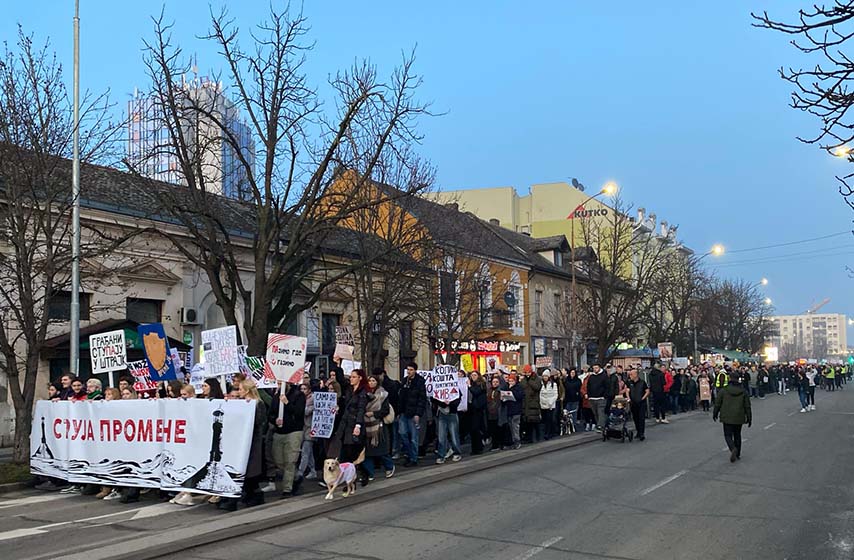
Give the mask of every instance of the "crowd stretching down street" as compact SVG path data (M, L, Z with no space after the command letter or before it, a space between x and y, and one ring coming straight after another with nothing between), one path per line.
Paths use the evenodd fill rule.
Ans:
M267 496L287 498L301 494L305 484L325 485L322 469L327 458L354 465L361 487L381 478L392 478L399 466L409 469L430 462L439 465L463 460L465 443L473 456L513 449L580 432L599 432L603 437L645 441L647 418L657 424L669 424L668 417L698 411L722 422L731 462L741 459L741 427L752 423L751 399L764 400L769 395L798 394L792 406L801 413L816 411L816 389L829 392L843 389L852 379L852 368L832 365L713 365L708 363L679 369L658 361L651 368L593 365L589 367L537 371L531 365L484 374L459 370L458 375L468 388L465 403L458 398L447 403L429 398L416 363L407 364L403 380L394 380L380 367L370 373L354 368L347 376L339 364L317 380L306 375L301 383L285 383L281 389L260 389L242 374L236 374L224 388L218 378L205 379L202 394L196 395L193 385L174 380L149 391L134 391L132 377L120 376L118 388L103 389L98 379L81 380L66 374L48 387L49 400L82 403L103 400L166 399L248 400L257 404L244 489L240 499L159 490L159 498L179 505L197 505L207 501L225 511L236 511L240 502L248 507L264 503ZM69 484L58 478L41 477L37 490L89 495L96 499L136 502L152 489ZM335 392L337 403L332 437L323 439L310 436L315 394ZM666 431L656 435L666 439Z

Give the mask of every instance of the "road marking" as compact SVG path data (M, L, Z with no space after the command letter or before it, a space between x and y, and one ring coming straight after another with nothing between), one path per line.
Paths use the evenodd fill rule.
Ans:
M29 505L62 499L70 498L72 495L53 494L33 496L22 498L13 499L0 501L0 509L1 509L25 505Z
M675 480L688 472L687 470L683 470L667 478L653 486L646 489L647 490L642 491L640 495L643 496L647 495L656 490Z
M536 555L552 546L563 539L563 537L554 537L543 542L541 545L533 547L520 555L513 558L513 560L528 560Z
M790 417L793 416L796 412L797 411L793 411L791 412L786 416Z
M776 425L776 421L775 423L772 423L764 427L763 430L767 430L771 428Z

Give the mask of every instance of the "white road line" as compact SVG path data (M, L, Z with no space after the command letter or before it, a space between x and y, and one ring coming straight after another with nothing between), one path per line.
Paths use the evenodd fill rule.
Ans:
M67 494L47 494L45 495L33 496L21 498L5 500L0 500L0 509L46 502L62 499L70 498L72 496Z
M563 539L563 537L554 537L545 541L540 545L536 546L517 556L512 559L514 560L528 560L536 555L552 546Z
M786 416L790 417L793 416L796 412L797 411L793 411L791 412Z
M776 421L775 423L772 423L764 427L763 430L767 430L771 428L776 425Z
M641 492L640 496L645 496L658 489L675 480L688 472L687 470L683 470L679 472L650 487Z

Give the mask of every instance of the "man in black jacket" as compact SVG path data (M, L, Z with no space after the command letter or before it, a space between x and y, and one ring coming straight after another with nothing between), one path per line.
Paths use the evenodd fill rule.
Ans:
M610 393L610 382L608 374L596 363L587 378L587 397L597 425L597 431L602 431L605 423L605 416L606 400Z
M268 416L273 432L272 452L274 461L278 469L282 474L282 497L286 498L298 494L298 487L294 483L297 462L299 458L303 436L305 409L306 401L299 384L286 384L287 388L284 392L280 390L275 393L274 399L268 411Z
M629 370L629 378L626 383L629 399L631 404L630 408L638 438L641 442L645 440L645 422L646 402L650 394L650 391L645 381L639 378L638 371L633 368Z
M427 401L425 383L422 377L417 372L417 365L411 361L406 368L406 376L400 386L399 394L398 429L403 450L407 457L404 466L416 466L418 461L419 433L421 426L421 421L426 411Z
M388 395L387 400L395 414L395 418L400 414L399 395L401 385L399 381L390 378L384 368L380 367L375 367L372 371L373 375L378 378L383 389L385 389ZM392 454L398 455L400 451L400 440L398 432L398 423L396 420L390 426L392 434L391 447L390 447Z
M649 388L651 392L653 400L653 413L656 423L667 423L665 411L667 404L667 399L665 391L665 386L666 382L664 373L660 368L661 364L657 362L650 372L648 377L649 381Z

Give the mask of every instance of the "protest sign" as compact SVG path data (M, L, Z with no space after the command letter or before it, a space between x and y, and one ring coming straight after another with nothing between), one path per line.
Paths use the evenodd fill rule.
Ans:
M126 369L127 350L124 330L118 330L99 334L91 335L89 339L92 374L99 374Z
M201 332L202 348L204 352L206 368L210 376L217 376L238 373L240 365L240 360L238 355L237 330L235 326L229 326Z
M535 368L546 368L551 367L553 362L553 358L549 356L539 356L535 358Z
M190 371L190 379L189 383L193 386L196 394L199 395L203 393L202 385L203 385L207 377L205 364L195 364Z
M345 377L349 377L350 373L355 369L361 369L361 362L354 361L350 360L342 360L340 365L344 373Z
M338 343L335 348L334 352L334 356L342 359L343 360L354 360L354 354L353 356L354 347L349 345Z
M417 370L416 373L424 379L425 384L425 388L426 394L428 399L432 398L433 394L432 377L432 370Z
M457 377L457 381L459 392L460 402L458 406L458 412L466 412L468 409L468 400L469 388L468 379L465 375L461 375Z
M247 347L242 345L238 347L238 354L240 358L240 372L244 374L246 378L254 381L257 388L262 389L270 388L274 389L278 387L278 381L273 375L267 372L264 359L260 357L246 356Z
M659 358L663 360L668 359L672 359L674 356L674 348L672 342L664 342L656 344L659 352Z
M355 345L354 341L354 337L351 328L345 325L343 326L335 326L336 334L336 344L341 344L353 347Z
M127 363L127 369L134 379L133 389L138 393L145 392L150 392L156 390L159 385L151 379L148 362L144 360L139 361L131 362Z
M267 372L278 380L293 383L300 383L304 372L305 354L307 338L282 334L268 334L268 341L265 367Z
M475 370L473 358L471 354L463 354L460 359L462 364L460 366L463 371L470 372Z
M459 389L457 379L458 373L456 367L451 365L437 365L433 370L429 382L430 388L427 389L428 394L432 394L432 398L444 403L449 403L459 397Z
M149 367L149 374L152 381L157 382L177 379L177 374L166 334L163 325L159 323L138 325L138 335L142 342L146 359Z
M310 437L323 438L329 438L332 433L337 406L337 395L333 392L313 392L314 406L314 410L310 432Z
M77 484L138 487L236 497L240 496L251 444L256 403L242 400L160 399L152 400L95 401L82 405L65 401L60 402L40 401L36 404L31 435L31 473L39 475L59 478Z

